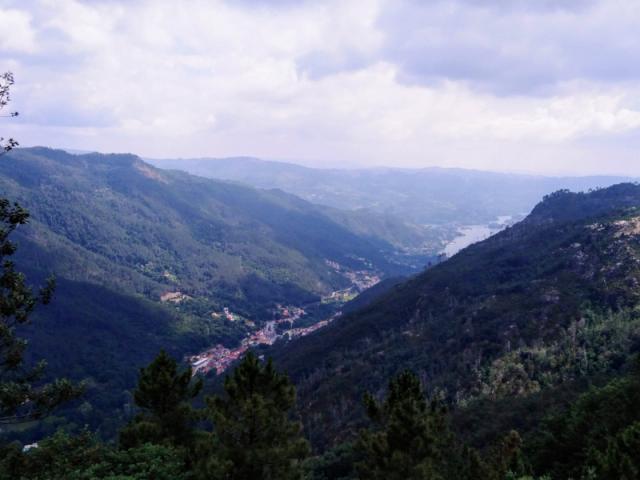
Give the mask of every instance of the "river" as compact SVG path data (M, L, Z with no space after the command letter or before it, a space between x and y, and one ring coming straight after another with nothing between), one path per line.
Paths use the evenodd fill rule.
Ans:
M467 225L460 227L458 231L459 235L444 247L443 253L449 258L468 246L474 243L481 241L502 230L507 226L512 217L506 216L499 216L493 223L486 225Z

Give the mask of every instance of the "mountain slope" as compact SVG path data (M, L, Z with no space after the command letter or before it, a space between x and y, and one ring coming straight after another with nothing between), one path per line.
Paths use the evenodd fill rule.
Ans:
M348 279L327 265L328 260L352 269L369 269L384 273L407 272L406 268L393 262L393 247L380 239L359 235L333 221L316 207L293 196L276 191L263 191L195 177L179 172L163 172L130 155L70 155L61 151L37 148L13 151L0 165L0 190L7 196L18 201L32 212L32 224L25 232L26 240L44 251L45 267L69 279L90 281L157 299L166 291L176 291L233 308L251 316L265 316L276 302L299 303L348 285Z
M78 424L91 423L109 437L127 416L138 369L149 362L162 347L180 359L219 343L233 347L251 330L272 318L275 305L304 305L352 284L351 273L362 270L380 276L413 271L411 267L397 262L396 249L379 238L360 235L327 217L321 208L281 191L265 191L154 168L133 155L75 155L44 148L14 149L0 161L0 194L27 207L31 215L29 224L19 228L14 237L19 247L14 261L34 285L40 283L53 272L59 285L52 304L36 311L33 326L19 332L29 339L32 358L49 360L48 375L87 379L90 389L80 405L72 405L66 413ZM226 307L242 320L231 321L219 314Z
M58 277L54 299L50 305L37 309L32 318L32 323L21 330L20 334L29 340L28 360L34 362L45 359L47 363L46 375L54 378L63 376L86 385L85 394L77 401L66 405L43 423L32 425L30 430L22 433L28 441L38 441L45 434L51 434L58 426L66 425L70 428L87 425L106 438L114 438L117 431L129 418L132 406L132 390L136 383L140 366L147 365L162 348L180 360L186 353L207 347L212 338L225 338L229 341L234 338L234 329L220 329L208 335L188 325L174 310L142 298L118 292L93 283L72 281ZM36 275L30 275L28 280L36 280Z
M329 328L273 352L277 361L296 378L311 432L326 439L350 426L364 390L380 391L389 377L405 368L413 368L432 389L439 391L454 404L465 405L477 398L495 399L526 396L584 376L615 371L624 364L629 353L640 348L640 230L640 185L623 184L586 194L559 192L546 198L524 221L478 244L472 245L447 261L390 290L377 301L334 322Z

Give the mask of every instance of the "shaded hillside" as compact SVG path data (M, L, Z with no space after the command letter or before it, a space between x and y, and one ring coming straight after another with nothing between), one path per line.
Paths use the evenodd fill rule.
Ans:
M376 302L378 298L386 294L393 288L407 280L405 277L392 277L381 281L375 285L365 290L353 299L342 306L341 311L344 314L356 312Z
M468 247L451 259L394 288L366 308L341 318L328 328L274 352L277 361L297 379L303 408L307 414L309 431L322 442L349 429L357 419L361 395L367 389L378 393L388 378L406 367L418 372L431 389L439 390L452 404L465 405L477 398L499 399L514 396L522 398L558 384L591 375L612 372L624 365L629 353L640 348L640 311L636 307L640 298L640 186L624 184L586 194L559 192L546 198L527 219L485 241Z
M38 441L44 433L49 434L59 426L74 421L76 427L86 425L108 438L112 438L123 423L129 419L133 402L131 392L136 382L140 366L148 364L157 354L160 349L165 349L177 358L182 358L187 352L206 347L212 338L232 340L237 333L232 329L221 328L208 334L188 323L171 309L142 298L120 293L98 285L86 282L76 282L58 278L54 300L51 304L36 311L31 324L19 331L29 339L28 360L34 362L46 359L47 364L46 373L48 377L66 377L86 384L86 390L81 399L66 406L42 424L31 425L22 438L32 441ZM31 274L28 279L36 279Z
M179 169L207 177L231 180L263 188L278 188L319 204L346 209L363 209L394 217L414 225L455 223L462 224L488 223L503 215L519 215L528 213L542 196L560 189L579 191L597 187L604 187L630 179L621 177L568 177L560 178L526 175L495 173L461 169L432 168L416 169L316 169L288 163L269 161L246 157L231 158L171 159L149 161L162 167ZM420 232L433 238L435 231Z

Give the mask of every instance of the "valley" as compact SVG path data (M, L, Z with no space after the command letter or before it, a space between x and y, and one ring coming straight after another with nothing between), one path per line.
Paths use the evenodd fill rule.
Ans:
M64 374L89 385L86 400L97 413L84 420L111 437L127 417L131 400L130 393L140 366L148 363L161 348L180 359L219 347L217 355L225 364L251 344L269 344L289 326L287 337L298 338L326 325L342 304L386 276L411 275L436 259L435 255L406 254L381 238L362 234L359 230L333 220L319 207L286 193L263 190L157 169L132 155L72 155L60 150L36 148L11 151L0 163L0 189L30 211L30 223L15 233L19 244L17 262L35 284L43 282L54 271L58 285L54 304L36 311L37 329L23 328L34 350L47 355L49 376ZM305 307L306 314L294 323L271 324L280 306ZM72 419L82 417L76 406L62 413Z
M313 345L313 352L324 352L332 343L343 344L347 355L358 341L380 334L398 319L414 318L413 299L379 310L375 326L344 319L363 318L361 311L371 309L378 296L393 298L420 280L403 278L430 276L465 265L471 253L519 229L503 226L519 219L493 216L472 225L459 218L455 223L423 225L424 231L407 221L376 212L327 209L278 190L266 190L154 168L133 155L69 154L59 150L37 148L12 151L0 164L0 188L31 211L31 222L17 233L20 245L16 259L36 284L55 271L59 285L56 302L36 313L40 329L24 329L35 351L46 352L51 376L65 372L73 379L90 383L87 400L99 414L86 419L109 436L126 417L139 365L146 364L161 347L190 364L199 375L227 373L236 360L253 348L270 352L288 368L291 358ZM397 346L383 348L401 351L423 337L408 329ZM313 356L303 354L291 372L295 379ZM431 306L450 298L451 294L435 291ZM312 362L321 371L330 349ZM445 282L458 288L466 282L455 276ZM446 241L449 260L442 262L441 250ZM301 395L318 388L301 383ZM434 236L425 245L420 239L425 231ZM64 414L76 419L81 414L74 408ZM483 268L489 273L499 268L492 262ZM485 241L482 237L500 230ZM294 352L281 358L281 351ZM358 365L369 357L359 357ZM319 400L324 387L318 387Z
M202 374L206 375L209 371L215 371L216 375L221 375L251 348L263 345L269 346L280 340L287 342L310 334L329 325L343 314L340 308L345 302L356 297L365 290L377 285L380 281L380 277L374 273L367 271L348 271L347 276L353 282L350 287L332 292L318 302L311 303L303 306L285 306L277 305L274 314L278 316L278 320L268 320L261 328L251 331L241 340L240 345L234 348L229 348L219 344L196 355L190 356L186 359L191 366L193 375ZM305 326L296 326L307 314L306 310L319 304L330 305L331 315L313 322ZM226 307L223 311L228 321L239 321ZM345 269L334 262L329 262L337 271ZM256 325L252 320L245 319L246 324Z
M300 313L278 320L267 321L263 327L247 335L240 343L239 347L231 349L219 344L197 355L186 358L192 368L193 375L204 374L214 370L217 375L224 373L233 363L241 358L250 348L262 345L272 345L280 339L290 340L307 335L327 326L342 314L340 310L327 319L318 321L307 327L294 327L295 322L304 314L304 310L300 308ZM281 333L276 333L277 326L289 324Z
M362 398L367 392L384 393L386 382L410 370L421 385L451 411L452 435L481 452L515 428L527 439L535 437L548 405L560 410L564 400L573 401L593 382L599 386L629 373L631 359L640 346L640 317L638 310L640 186L628 183L584 193L558 192L545 196L528 215L502 215L472 223L461 221L419 225L379 212L339 210L313 204L287 193L256 188L158 169L131 155L72 155L56 150L35 148L13 151L0 166L0 186L32 211L32 221L16 234L20 246L16 259L32 281L42 283L55 270L58 284L53 303L34 312L34 324L20 329L34 352L47 357L49 378L64 375L87 386L81 403L70 403L48 422L33 421L27 427L0 432L22 442L36 442L62 428L76 431L80 423L112 440L138 421L136 382L141 383L139 366L178 359L185 365L180 382L194 382L212 393L228 387L228 379L256 357L272 376L277 368L295 383L304 433L317 453L314 461L333 463L335 449L349 449L367 423ZM570 384L571 394L556 393ZM542 470L559 467L542 462ZM514 409L499 409L507 401Z
M337 1L245 0L240 1L0 0L0 315L0 480L640 480L640 1L355 0Z

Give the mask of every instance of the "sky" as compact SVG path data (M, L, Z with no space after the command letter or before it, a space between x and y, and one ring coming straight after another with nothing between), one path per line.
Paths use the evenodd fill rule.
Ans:
M325 1L261 0L183 0L0 0L0 71L14 72L11 109L20 111L19 118L0 118L0 137L14 136L24 146L37 145L107 152L129 152L155 158L249 156L290 161L320 167L418 167L437 166L551 174L589 174L600 173L640 175L640 0L329 0Z

